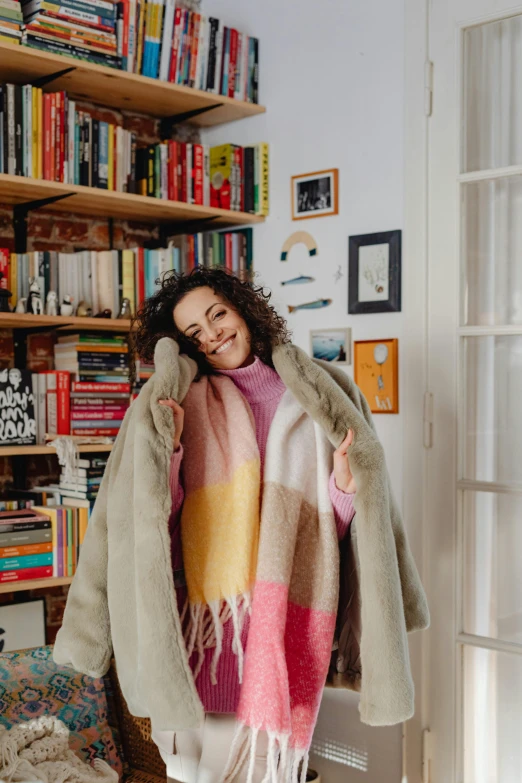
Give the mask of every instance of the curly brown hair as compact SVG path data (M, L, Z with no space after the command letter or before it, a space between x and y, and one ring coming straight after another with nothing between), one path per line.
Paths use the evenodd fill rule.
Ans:
M201 374L209 374L213 371L198 347L197 341L190 339L176 328L173 316L174 308L189 292L200 287L209 287L239 313L245 321L250 332L252 351L266 364L273 366L271 357L273 346L290 342L290 334L286 322L269 303L272 294L262 287L248 281L243 281L225 269L198 266L186 274L171 271L163 276L159 289L143 303L134 320L137 327L131 338L132 347L131 356L135 353L144 361L152 363L156 344L161 337L168 336L178 340L181 351L196 360ZM134 361L131 365L131 382L133 383L135 374Z

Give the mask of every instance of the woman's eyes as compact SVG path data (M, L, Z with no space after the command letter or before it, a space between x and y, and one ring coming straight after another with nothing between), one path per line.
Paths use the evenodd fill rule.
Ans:
M200 334L200 330L193 332L190 336L191 339L198 339L198 338Z
M213 320L217 320L216 319L221 317L225 315L226 313L226 311L220 311L216 313Z

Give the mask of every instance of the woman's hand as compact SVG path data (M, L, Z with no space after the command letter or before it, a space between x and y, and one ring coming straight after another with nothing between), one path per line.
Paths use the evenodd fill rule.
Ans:
M334 453L334 477L337 488L343 492L348 493L356 493L356 488L355 481L351 472L347 451L353 440L353 431L350 429L345 439Z
M175 452L179 448L184 422L184 410L174 399L166 399L164 400L159 400L160 405L171 408L174 422L174 439L173 448Z

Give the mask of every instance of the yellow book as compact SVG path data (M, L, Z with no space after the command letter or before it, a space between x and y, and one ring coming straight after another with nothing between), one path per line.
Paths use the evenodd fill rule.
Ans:
M108 135L108 190L114 190L114 126L111 124L109 124Z
M81 544L82 546L87 531L89 515L89 509L80 507L79 510L79 544L81 548Z
M35 506L31 509L36 513L44 515L50 518L52 534L52 559L53 571L52 573L53 577L58 576L58 558L57 553L58 535L57 526L58 522L57 515L57 508L50 506L39 507Z
M122 294L123 298L128 298L130 302L131 313L135 314L135 266L134 251L130 250L123 250L122 255Z
M37 88L38 112L38 176L39 179L43 179L43 107L43 88Z
M8 290L12 291L12 296L10 300L10 303L13 309L15 308L17 303L18 271L18 259L17 254L11 252L9 260L9 269Z
M265 216L268 216L269 212L269 147L268 143L260 143L256 145L259 149L259 200L257 214Z

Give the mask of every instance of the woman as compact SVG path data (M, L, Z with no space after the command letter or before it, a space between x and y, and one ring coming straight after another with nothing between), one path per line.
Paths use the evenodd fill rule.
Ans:
M165 281L160 291L149 300L141 312L137 339L138 349L148 357L159 333L168 331L168 324L159 323L158 311L167 312L174 322L174 335L184 352L196 360L202 374L217 373L230 379L245 398L253 413L262 474L269 428L286 387L271 364L271 353L274 345L288 341L286 322L278 316L261 289L246 285L222 270L197 268L190 276L173 275ZM190 663L207 717L203 728L176 734L177 754L171 754L168 765L170 776L184 783L218 781L225 766L236 727L235 715L239 701L241 682L240 667L248 636L249 619L246 613L240 635L235 639L232 617L224 623L222 647L216 656L215 634L206 646L204 657L191 650ZM160 400L160 404L171 407L174 423L174 439L170 481L173 503L171 518L173 569L177 576L179 609L182 614L188 596L184 585L180 521L184 495L182 485L183 449L182 445L184 410L175 400ZM351 430L334 454L329 488L339 540L344 537L354 513L352 501L355 483L350 471L347 451L353 436ZM266 769L266 735L258 739L255 783L263 779ZM153 731L153 736L166 757L172 746L172 735Z
M151 717L154 736L174 780L198 782L295 783L305 780L308 754L325 680L360 691L360 717L373 726L401 722L413 713L413 690L405 632L427 626L428 616L425 599L390 489L382 449L376 437L367 404L355 385L341 370L313 361L290 343L284 321L274 311L265 292L220 270L198 268L186 277L171 273L141 310L136 342L141 357L154 360L156 370L128 411L111 454L85 539L54 652L55 660L97 677L106 672L114 652L120 683L132 715ZM357 505L358 535L347 535Z

